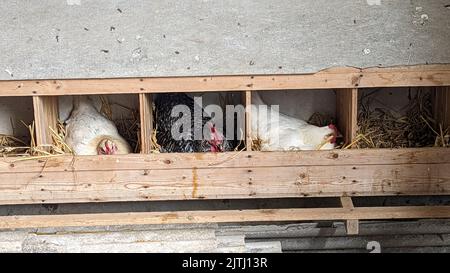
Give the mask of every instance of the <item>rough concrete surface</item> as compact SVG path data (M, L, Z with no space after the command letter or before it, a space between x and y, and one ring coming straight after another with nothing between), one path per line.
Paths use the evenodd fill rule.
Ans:
M97 227L46 229L6 230L0 231L0 252L226 252L231 253L308 252L363 252L367 253L375 250L369 246L378 245L378 252L433 252L450 253L450 225L448 220L376 221L360 221L360 234L355 236L347 236L344 223L340 222L300 223L240 224L153 225L133 226Z
M245 243L245 233L226 234L217 232L218 226L211 224L204 225L180 225L170 226L166 225L138 226L96 227L45 229L34 229L10 231L0 231L0 252L63 253L69 252L82 253L105 252L109 253L140 252L144 253L161 252L169 253L176 252L192 252L196 253L215 252L234 253L281 252L281 242L254 242L249 244Z
M450 63L450 9L444 6L449 5L449 0L401 0L397 1L339 0L279 0L237 0L223 1L201 0L179 1L131 1L87 0L78 1L46 0L36 2L4 0L0 6L0 80L19 79L151 76L171 76L280 73L308 73L335 66L370 67L433 63Z

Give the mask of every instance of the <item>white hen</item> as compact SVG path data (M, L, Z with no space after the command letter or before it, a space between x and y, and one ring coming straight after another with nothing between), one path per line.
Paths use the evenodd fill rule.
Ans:
M113 122L98 112L90 98L83 96L76 96L73 101L73 109L69 118L66 122L66 136L65 141L72 149L76 155L120 154L127 154L131 152L131 147L124 138L119 135L117 128Z
M261 144L261 151L277 151L300 150L334 149L337 133L336 127L331 124L329 126L319 127L309 124L305 121L292 117L283 114L278 111L273 109L269 106L260 108L261 105L266 105L260 96L257 92L252 92L252 108L251 112L252 122L252 134L251 136L253 140L258 139ZM272 118L278 115L278 119Z

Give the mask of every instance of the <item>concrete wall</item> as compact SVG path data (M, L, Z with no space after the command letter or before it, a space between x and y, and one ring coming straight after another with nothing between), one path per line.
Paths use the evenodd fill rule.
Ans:
M137 76L172 76L250 74L273 74L308 73L335 66L371 67L433 63L450 63L450 21L448 1L440 0L389 1L349 0L267 0L191 1L93 0L68 1L62 0L43 0L39 2L3 0L0 9L0 34L0 80L16 79L89 78Z

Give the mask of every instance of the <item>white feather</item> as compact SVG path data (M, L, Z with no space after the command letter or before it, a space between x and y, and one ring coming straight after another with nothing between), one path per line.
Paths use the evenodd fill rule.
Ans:
M329 136L336 132L327 126L323 127L319 127L309 124L305 121L283 114L269 106L261 108L261 106L266 105L257 92L252 93L252 108L251 112L252 122L252 139L259 139L261 142L261 151L277 151L300 150L333 149L335 144L326 141Z
M74 106L71 114L68 120L66 120L66 136L65 141L73 150L76 155L97 155L97 147L100 141L105 138L109 138L115 143L118 148L117 154L127 154L131 152L131 149L128 143L119 134L115 124L98 112L89 98L83 96L74 99Z

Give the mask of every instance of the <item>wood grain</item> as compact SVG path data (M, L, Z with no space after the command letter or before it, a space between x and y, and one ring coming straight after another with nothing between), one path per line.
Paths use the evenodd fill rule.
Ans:
M252 148L252 134L251 127L252 129L251 122L251 111L251 106L252 102L251 95L251 91L245 91L245 95L244 93L245 99L244 98L245 105L244 103L245 109L245 136L246 150L251 152Z
M373 165L394 164L398 165L405 164L429 164L429 165L450 163L449 150L444 148L410 148L408 149L369 149L285 152L249 152L205 153L164 153L144 155L140 154L97 156L61 156L50 158L18 161L18 158L0 158L0 173L26 173L86 171L131 170L153 170L205 168L214 169L242 167L260 168L267 167L312 166L354 166Z
M153 111L152 94L139 94L140 116L140 131L141 153L148 154L151 152L152 148L151 141L153 130Z
M438 125L436 129L440 131L439 125L442 125L442 129L445 131L448 128L450 128L450 86L445 86L447 87L439 87L435 88L435 104L434 109L435 113L435 117Z
M333 220L359 219L364 220L434 218L450 218L450 206L425 206L421 207L413 206L399 207L363 207L351 209L341 208L315 208L281 209L237 210L193 211L149 212L112 213L90 214L43 215L4 216L0 216L0 229L34 228L49 227L60 227L128 225L171 224L227 223L242 222L257 222L310 221Z
M344 140L345 144L349 144L355 139L357 130L357 113L358 93L358 89L354 88L350 89L336 89L336 100L337 122L339 131L344 135Z
M357 235L359 232L359 220L357 219L347 219L345 222L346 226L346 230L348 235ZM353 201L352 201L351 197L343 196L344 197L340 197L341 204L343 208L348 209L354 209Z
M206 92L229 91L258 90L318 89L389 87L436 86L450 86L450 65L416 65L409 66L386 68L367 68L363 69L347 67L341 68L331 68L313 74L275 75L212 76L198 77L121 78L107 79L29 80L0 81L0 96L43 96L66 95L93 94L149 93L182 92Z
M34 118L35 122L36 144L39 145L52 144L53 140L52 139L50 128L56 131L57 130L58 114L58 98L55 96L51 96L43 97L33 96Z
M450 191L450 163L442 164L366 165L332 166L306 166L284 167L246 168L239 167L224 169L181 169L151 170L147 169L123 171L112 170L106 171L80 171L25 173L0 173L0 204L65 203L90 202L169 200L215 199L279 198L292 197L329 197L352 196L424 195L448 195Z

